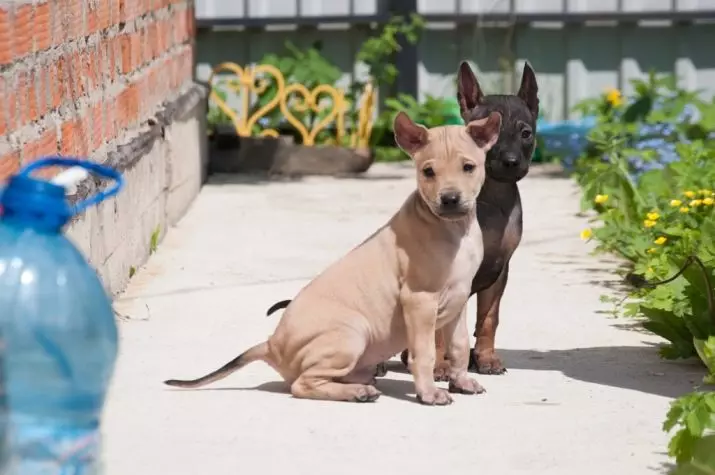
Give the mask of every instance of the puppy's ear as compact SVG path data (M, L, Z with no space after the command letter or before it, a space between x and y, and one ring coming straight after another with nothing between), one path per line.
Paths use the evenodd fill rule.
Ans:
M457 90L457 97L462 117L466 113L482 103L484 95L477 80L477 79L467 61L462 61L458 69Z
M396 144L411 156L416 152L427 144L428 140L428 134L427 130L424 126L414 123L406 113L400 111L394 119L393 127Z
M517 96L521 98L526 103L534 118L538 117L539 108L538 87L535 74L533 69L527 61L525 63L522 75L521 84Z
M501 128L502 118L501 114L498 112L491 112L488 117L470 122L467 126L467 131L476 144L486 152L491 149L498 139Z

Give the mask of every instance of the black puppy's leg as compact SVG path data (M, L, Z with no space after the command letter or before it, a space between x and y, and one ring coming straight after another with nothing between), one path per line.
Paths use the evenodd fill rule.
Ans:
M470 371L475 371L482 374L504 374L506 370L495 351L495 336L499 321L500 302L505 289L508 277L508 262L504 267L500 275L493 285L477 293L477 321L475 335L477 339L476 344L470 359Z

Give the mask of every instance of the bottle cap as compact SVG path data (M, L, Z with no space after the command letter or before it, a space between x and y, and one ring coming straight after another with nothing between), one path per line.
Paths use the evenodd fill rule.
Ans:
M90 161L64 157L48 157L33 162L23 168L10 179L0 198L0 207L3 211L3 220L12 220L15 224L50 231L59 231L72 217L81 213L89 207L94 206L117 194L125 182L120 172L101 164ZM65 200L66 188L61 184L75 184L90 173L115 181L112 185L72 205ZM65 173L54 178L55 183L31 177L31 173L39 169L53 166L72 167ZM77 167L85 170L89 173L79 173Z
M26 226L48 230L59 230L68 222L72 215L71 210L65 198L65 188L61 186L25 175L15 175L9 181L0 198L0 203L3 209L3 219L7 219Z

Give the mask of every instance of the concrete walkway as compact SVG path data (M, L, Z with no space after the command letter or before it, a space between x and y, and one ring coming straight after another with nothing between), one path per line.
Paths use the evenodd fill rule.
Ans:
M363 179L312 178L294 182L252 182L234 177L216 177L202 192L187 216L172 230L148 264L137 273L125 294L118 299L117 310L130 318L121 322L121 354L107 408L105 450L108 475L234 475L240 473L327 475L378 474L615 475L665 473L668 436L660 429L670 400L699 382L703 372L695 364L660 362L654 343L659 340L634 329L631 322L608 318L598 297L607 290L599 283L613 278L607 269L614 265L589 256L591 246L580 242L579 232L587 222L578 216L578 191L570 181L536 169L521 184L525 216L525 239L514 257L496 344L509 371L505 376L478 376L488 393L478 396L457 396L449 407L423 407L415 402L410 376L393 370L377 384L384 394L374 405L293 400L271 368L259 362L224 380L202 390L178 390L163 386L164 379L195 377L219 366L270 334L280 315L265 318L265 310L278 299L291 298L310 278L362 240L391 216L413 187L413 169L407 164L375 165ZM469 302L470 327L475 323L475 299Z

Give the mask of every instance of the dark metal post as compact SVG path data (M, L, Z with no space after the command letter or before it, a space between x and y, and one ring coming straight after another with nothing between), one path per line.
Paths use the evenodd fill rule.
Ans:
M405 38L400 38L399 43L402 49L395 56L395 65L400 72L392 89L392 93L404 93L417 97L418 91L418 54L417 45L410 44ZM388 14L393 15L399 15L407 19L412 14L417 12L417 0L388 0Z

